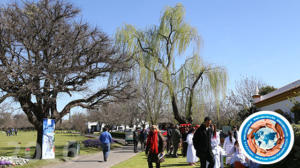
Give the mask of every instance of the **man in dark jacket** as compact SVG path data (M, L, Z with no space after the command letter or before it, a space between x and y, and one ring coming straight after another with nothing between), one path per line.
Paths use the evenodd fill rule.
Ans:
M133 138L134 148L134 152L137 153L138 152L137 149L139 138L138 130L139 131L136 127L135 131L133 131Z
M189 132L189 127L183 127L182 130L181 135L182 133L182 151L181 149L182 153L182 156L185 157L186 157L188 145L187 141L186 143L187 136Z
M215 163L212 151L211 144L212 128L211 130L210 126L212 122L210 118L208 117L206 117L203 124L201 124L200 128L198 128L194 135L193 142L194 147L196 151L196 155L200 158L201 168L206 168L206 161L210 162L209 163L208 168L213 168Z
M179 147L180 141L182 137L181 138L181 133L180 133L178 125L177 124L173 130L172 129L172 134L171 138L173 146L173 150L172 157L178 158L176 157L178 157L177 152Z
M144 151L146 143L147 137L147 132L144 126L142 127L144 128L140 131L139 135L139 139L141 146L141 150Z
M172 135L172 132L174 128L174 125L172 124L170 124L167 130L167 154L171 155L171 154L173 150L172 139L171 140Z

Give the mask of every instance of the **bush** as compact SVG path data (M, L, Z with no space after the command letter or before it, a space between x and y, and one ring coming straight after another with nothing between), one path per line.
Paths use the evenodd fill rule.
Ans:
M123 132L111 132L112 137L115 138L120 138L125 139L125 133Z
M101 145L101 143L99 139L89 139L81 142L83 143L85 147L95 147L99 148Z

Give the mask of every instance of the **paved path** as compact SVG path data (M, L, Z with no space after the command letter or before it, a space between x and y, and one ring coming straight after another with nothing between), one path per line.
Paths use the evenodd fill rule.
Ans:
M66 162L53 165L45 166L42 168L85 168L83 167L92 168L109 168L121 162L129 159L137 154L133 152L133 146L124 146L120 148L116 148L111 151L107 162L103 162L103 154L104 153L100 152L96 154L87 155L79 156L71 160Z

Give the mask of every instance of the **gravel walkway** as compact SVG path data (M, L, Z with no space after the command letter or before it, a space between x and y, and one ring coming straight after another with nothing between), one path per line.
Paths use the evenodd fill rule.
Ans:
M111 151L110 152L109 157L107 162L103 162L103 154L104 153L100 152L96 154L87 155L79 156L71 160L66 162L53 165L45 166L42 168L85 168L83 167L92 168L109 168L136 155L136 154L138 154L133 152L133 146L124 146L120 148L116 148Z

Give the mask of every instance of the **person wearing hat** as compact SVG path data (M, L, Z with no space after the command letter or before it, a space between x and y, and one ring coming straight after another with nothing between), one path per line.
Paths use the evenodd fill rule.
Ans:
M214 158L212 151L211 142L212 130L210 126L211 126L212 121L209 117L205 117L204 121L201 125L197 130L194 135L193 140L193 144L196 151L196 155L200 158L201 168L206 168L206 162L209 162L208 168L213 168L215 163Z

